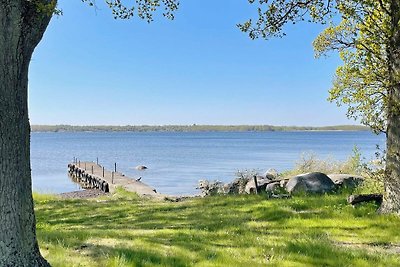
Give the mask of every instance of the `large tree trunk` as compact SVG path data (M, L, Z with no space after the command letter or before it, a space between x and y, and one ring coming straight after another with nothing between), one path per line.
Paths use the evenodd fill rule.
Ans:
M31 187L30 150L30 130L27 101L28 71L29 63L34 49L41 39L51 17L49 12L39 12L33 1L21 0L0 0L0 266L50 266L40 254L36 238L35 220Z
M390 8L392 13L391 20L391 34L388 46L388 57L389 69L390 89L388 93L388 107L387 111L388 115L387 124L387 140L386 163L385 178L384 180L385 192L382 205L380 209L381 213L396 213L400 214L400 49L400 30L399 26L400 16L400 4L398 0L392 0Z

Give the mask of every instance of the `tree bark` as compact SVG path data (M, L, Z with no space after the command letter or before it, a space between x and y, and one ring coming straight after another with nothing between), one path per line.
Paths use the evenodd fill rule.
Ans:
M386 164L384 183L385 192L380 212L385 213L396 213L400 214L400 49L400 31L399 27L400 15L400 8L398 0L392 0L390 8L391 14L391 24L389 45L387 45L390 86L388 94L388 104L387 133L386 131L387 139Z
M51 17L50 13L41 12L36 8L39 1L15 0L0 0L0 266L50 266L45 259L41 256L36 238L36 229L32 194L30 160L30 128L28 116L27 92L28 84L28 68L33 51L41 39ZM44 4L47 1L41 0Z

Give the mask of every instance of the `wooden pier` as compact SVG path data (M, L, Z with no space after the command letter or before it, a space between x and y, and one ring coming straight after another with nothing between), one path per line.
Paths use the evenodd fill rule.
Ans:
M72 178L84 188L94 188L106 192L114 192L117 187L121 187L130 192L134 192L141 196L147 196L162 199L169 196L158 193L154 188L153 188L136 179L125 176L124 174L116 170L116 163L113 171L108 170L99 164L94 162L81 162L74 159L73 163L68 164L68 171Z

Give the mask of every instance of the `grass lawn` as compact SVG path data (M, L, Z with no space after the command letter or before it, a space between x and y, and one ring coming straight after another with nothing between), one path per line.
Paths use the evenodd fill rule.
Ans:
M375 266L400 266L400 218L395 216L383 216L375 214L376 205L369 204L354 208L346 204L346 194L337 195L298 197L288 200L268 200L266 196L246 195L213 197L189 200L178 203L163 202L142 199L130 193L120 191L113 196L87 200L64 200L51 196L34 194L37 223L37 233L42 253L53 266L230 266Z

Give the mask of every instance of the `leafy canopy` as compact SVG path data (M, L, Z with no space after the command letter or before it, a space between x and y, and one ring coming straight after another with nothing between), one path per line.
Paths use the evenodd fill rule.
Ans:
M103 0L108 6L110 8L115 19L129 19L136 15L140 18L145 20L149 22L153 21L153 15L158 9L162 8L164 17L170 19L174 19L174 12L178 9L179 5L179 0L109 0ZM57 0L25 0L28 5L34 5L38 13L49 15L54 14L58 15L62 15L62 10L57 7ZM96 0L80 0L85 3L86 3L90 6L97 8Z
M149 22L153 21L153 15L159 8L163 8L163 14L166 18L170 19L174 19L174 12L178 9L179 5L179 0L126 0L128 1L120 0L105 0L106 3L110 8L115 19L129 19L136 15L140 18L145 20ZM82 2L86 2L91 6L96 6L95 0L81 0ZM131 3L134 2L134 4Z

